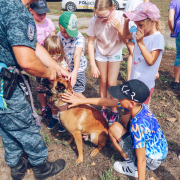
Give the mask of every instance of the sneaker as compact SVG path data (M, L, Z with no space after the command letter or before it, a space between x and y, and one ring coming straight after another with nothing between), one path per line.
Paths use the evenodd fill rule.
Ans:
M113 166L116 171L123 174L130 176L132 176L138 178L138 170L136 170L129 165L126 161L122 162L120 161L116 161Z
M52 115L51 108L47 106L46 108L42 108L42 117L47 119L51 119L52 117Z
M108 112L107 109L101 109L101 113L106 120L107 122L108 120L107 116Z
M177 89L180 83L176 82L172 82L171 87L173 89Z
M119 118L119 113L117 112L112 112L111 110L111 113L109 121L108 120L109 125L111 125L115 122L118 122Z
M65 130L61 124L60 125L58 129L58 132L65 132L66 130L66 128Z
M52 118L52 119L48 126L46 127L49 129L53 129L58 122L58 120L54 118Z

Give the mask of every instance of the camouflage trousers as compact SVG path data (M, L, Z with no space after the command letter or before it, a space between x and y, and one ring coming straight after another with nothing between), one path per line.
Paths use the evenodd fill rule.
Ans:
M47 157L48 153L48 150L44 142L40 133L40 128L42 127L37 127L34 119L32 116L32 111L28 101L26 99L22 91L18 86L15 92L14 91L13 97L9 100L6 101L8 109L4 111L0 110L0 135L2 138L3 143L5 151L5 155L4 155L6 163L11 167L14 167L18 162L21 156L24 151L27 153L29 162L32 166L36 166L42 164Z

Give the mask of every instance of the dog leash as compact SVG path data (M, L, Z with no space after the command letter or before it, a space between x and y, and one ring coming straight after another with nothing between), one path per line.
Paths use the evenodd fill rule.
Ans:
M22 77L23 80L28 90L28 91L30 98L31 107L33 112L32 113L33 117L34 117L36 122L36 126L41 126L41 122L42 118L39 116L35 110L34 104L33 101L32 93L28 82L25 77L21 72L19 69L11 67L9 67L6 69L12 70Z

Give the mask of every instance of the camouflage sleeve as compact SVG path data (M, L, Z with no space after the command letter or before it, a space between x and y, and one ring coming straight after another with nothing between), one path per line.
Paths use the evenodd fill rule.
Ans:
M13 0L9 0L8 2L8 6L7 10L4 15L4 17L6 21L7 38L9 43L11 47L20 45L27 46L34 49L36 48L37 39L36 38L36 28L34 20L31 14L27 9L22 3L21 1Z

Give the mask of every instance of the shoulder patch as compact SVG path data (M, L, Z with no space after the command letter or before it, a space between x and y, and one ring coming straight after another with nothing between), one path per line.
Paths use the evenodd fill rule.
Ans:
M29 23L28 24L27 31L27 35L30 40L32 41L34 38L35 30L35 26Z

